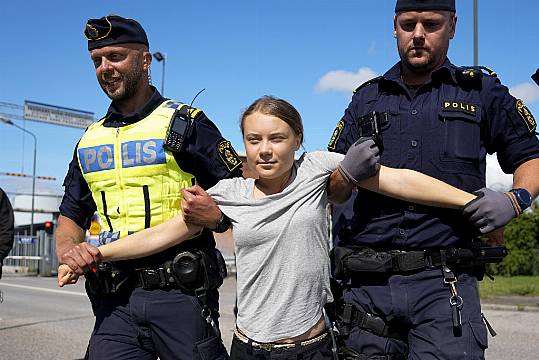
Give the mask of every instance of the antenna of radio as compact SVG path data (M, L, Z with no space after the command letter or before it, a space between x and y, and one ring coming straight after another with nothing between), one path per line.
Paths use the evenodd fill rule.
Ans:
M192 110L193 110L192 106L196 98L204 91L205 91L205 88L203 88L194 96L189 106L188 113L189 120L193 120L191 118Z

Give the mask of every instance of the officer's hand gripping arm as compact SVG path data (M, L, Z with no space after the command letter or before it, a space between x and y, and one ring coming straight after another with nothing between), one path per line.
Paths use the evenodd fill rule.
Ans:
M199 186L196 185L188 188L182 189L182 200L181 205L183 216L185 222L194 225L202 226L212 230L216 228L221 218L222 214L214 200Z
M55 234L56 242L56 251L60 264L67 264L77 275L81 275L97 264L100 260L100 255L96 248L84 242L85 238L85 231L77 225L74 221L67 217L60 215L58 219L58 226Z
M517 215L517 211L514 207L519 205L513 203L509 194L494 191L487 188L484 188L477 191L478 197L466 204L463 210L464 215L467 216L471 223L477 227L482 234L485 234L493 231L505 225Z
M372 176L379 170L379 158L378 149L373 140L365 137L360 139L350 146L344 158L338 166L338 168L331 175L328 184L328 198L331 203L342 203L348 199L354 186L361 180Z
M358 141L351 145L344 158L338 166L338 170L344 179L351 183L356 184L362 180L371 177L379 170L380 164L379 150L372 138L360 138Z

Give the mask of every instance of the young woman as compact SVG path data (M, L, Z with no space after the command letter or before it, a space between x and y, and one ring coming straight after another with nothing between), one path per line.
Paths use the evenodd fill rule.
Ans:
M247 157L247 166L258 174L258 179L233 178L221 181L208 192L231 222L236 253L238 310L237 325L231 351L231 359L253 359L261 353L274 357L285 358L293 354L301 355L303 359L331 359L330 340L326 333L322 312L324 304L333 300L329 285L330 271L326 206L328 202L328 180L341 163L351 164L350 159L362 159L356 167L368 167L376 162L377 152L373 150L370 156L365 157L365 146L375 150L372 140L361 146L353 146L346 157L338 153L319 152L305 153L298 161L293 157L303 142L303 128L300 115L295 108L286 101L266 96L255 101L244 113L241 119L241 126ZM381 166L376 175L361 181L356 185L391 196L428 205L459 209L476 197L416 171ZM104 261L123 260L153 254L182 241L201 229L184 222L182 216L178 216L165 223L139 232L98 248ZM63 264L59 270L60 285L76 281L75 275ZM346 178L358 179L349 168L341 166L339 174Z

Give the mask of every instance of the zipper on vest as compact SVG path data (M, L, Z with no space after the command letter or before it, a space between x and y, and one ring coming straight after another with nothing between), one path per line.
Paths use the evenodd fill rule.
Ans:
M124 190L124 185L122 181L123 177L122 150L123 152L121 140L119 136L121 131L121 127L116 127L116 139L115 146L118 151L115 151L117 167L117 173L116 178L118 187L120 191L120 201L117 208L121 208L123 215L121 215L119 219L124 228L125 228L127 232L129 227L128 222L129 210L127 206L126 197ZM117 214L120 214L119 210Z
M109 226L110 231L112 234L113 230L113 229L111 221L108 215L107 205L106 200L105 193L104 191L100 191L101 195L103 208L103 212Z
M150 201L148 185L143 185L143 192L145 208L145 228L150 228L151 216Z

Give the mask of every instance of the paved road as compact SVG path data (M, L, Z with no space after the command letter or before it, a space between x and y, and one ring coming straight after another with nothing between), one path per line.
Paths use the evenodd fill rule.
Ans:
M37 359L73 360L82 358L93 324L93 319L89 303L85 296L82 283L63 289L57 288L55 278L19 277L7 274L0 281L0 288L4 293L4 302L0 304L0 359L5 360L26 359L30 360ZM537 359L537 345L539 341L539 312L525 312L485 310L485 314L499 334L494 338L489 338L489 347L486 358L490 360ZM234 323L233 310L235 295L235 278L227 278L221 290L221 327L225 343L229 348Z

